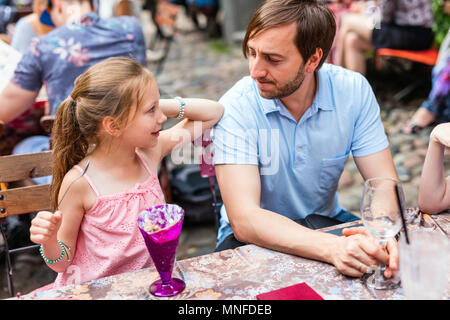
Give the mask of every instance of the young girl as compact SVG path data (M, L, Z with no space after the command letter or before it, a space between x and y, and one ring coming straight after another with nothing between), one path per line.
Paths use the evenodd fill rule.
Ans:
M435 214L447 209L450 208L450 177L445 177L444 168L444 153L445 147L450 147L450 122L438 125L431 131L429 145L422 172L419 190L419 197L418 202L420 210L429 214Z
M217 102L201 99L160 99L158 87L150 72L138 63L128 58L110 58L91 67L76 79L72 94L59 106L53 130L53 180L51 186L53 212L42 211L33 219L30 231L32 241L41 245L41 254L49 267L59 273L54 283L44 289L77 283L151 266L152 262L137 226L137 214L146 208L166 203L157 176L158 167L162 159L185 141L188 133L191 141L201 135L200 129L194 130L194 121L201 125L202 131L213 126L223 115L223 107ZM167 117L187 118L168 130L160 131ZM89 163L89 167L83 176L79 178Z

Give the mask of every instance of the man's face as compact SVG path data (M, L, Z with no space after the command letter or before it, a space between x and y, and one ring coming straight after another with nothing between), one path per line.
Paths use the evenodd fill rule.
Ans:
M251 38L248 42L248 46L249 50L248 54L250 75L256 82L261 96L267 99L280 99L289 96L299 89L305 77L305 64L302 57L294 43L294 39L296 32L296 23L283 26L271 28L263 31L255 37Z

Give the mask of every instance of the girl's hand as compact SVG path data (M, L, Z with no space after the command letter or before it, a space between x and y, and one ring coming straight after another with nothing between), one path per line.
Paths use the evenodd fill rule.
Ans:
M32 242L39 244L48 244L56 242L57 233L61 225L62 217L61 211L57 211L54 213L47 211L40 211L34 219L32 220L30 230L30 238Z
M446 123L440 124L433 129L430 135L430 140L438 143L444 146L449 147L450 147L450 122Z

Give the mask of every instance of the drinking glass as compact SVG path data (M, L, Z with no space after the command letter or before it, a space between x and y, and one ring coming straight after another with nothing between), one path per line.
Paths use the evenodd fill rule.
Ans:
M364 185L362 201L361 202L361 217L364 225L368 232L376 238L381 246L384 247L389 239L395 236L400 230L402 226L402 211L404 207L404 194L400 182L394 179L388 178L373 178L367 180ZM384 273L386 266L380 262L373 274L365 279L367 286L376 289L392 289L398 286L399 282L399 278L385 278Z
M178 206L171 203L152 207L141 212L138 217L138 226L157 270L160 276L160 279L152 283L149 289L150 293L158 297L168 297L176 295L182 292L185 288L185 284L183 280L172 277L173 268L175 263L176 251L184 217L184 210Z
M406 299L417 300L436 300L443 299L448 280L448 271L450 254L449 252L450 246L448 238L436 230L423 228L425 229L409 230L408 235L409 244L406 242L404 233L402 233L399 240L400 252L400 272L401 282Z

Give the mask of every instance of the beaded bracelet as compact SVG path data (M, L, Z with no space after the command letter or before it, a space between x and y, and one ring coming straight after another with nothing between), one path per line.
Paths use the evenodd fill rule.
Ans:
M59 240L57 240L60 245L62 249L61 255L55 260L51 260L46 257L43 252L42 245L41 245L39 250L42 257L46 263L51 264L59 262L64 256L66 253L66 247L68 251L70 251L70 247L69 247ZM70 261L69 253L67 251L67 261Z
M178 119L182 119L184 117L185 111L185 104L186 106L185 102L182 101L181 97L177 97L173 98L180 102L179 110L179 113L177 117L175 118Z

